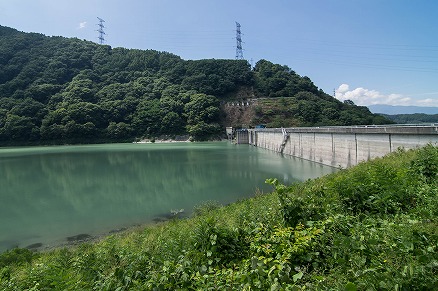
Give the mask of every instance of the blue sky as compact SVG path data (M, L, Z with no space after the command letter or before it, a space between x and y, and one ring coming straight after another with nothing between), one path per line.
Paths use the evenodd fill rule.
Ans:
M350 99L359 105L383 104L400 105L438 106L438 0L269 0L121 0L0 0L0 25L12 27L21 31L80 38L97 42L98 17L105 19L106 44L116 47L157 50L171 52L185 59L225 58L234 60L236 47L235 30L235 20L241 24L244 58L255 64L260 58L288 66L300 75L310 77L318 87L331 95L336 88L336 97L340 99Z

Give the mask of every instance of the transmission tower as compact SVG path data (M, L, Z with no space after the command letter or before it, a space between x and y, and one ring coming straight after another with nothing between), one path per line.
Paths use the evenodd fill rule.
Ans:
M236 60L242 60L244 59L243 54L242 44L241 33L241 27L240 23L236 22L236 56Z
M104 44L105 40L104 35L106 35L106 32L105 34L104 29L105 27L103 23L105 22L104 20L98 17L97 17L99 21L99 25L98 23L99 29L96 31L99 32L99 38L98 36L99 42L100 44Z

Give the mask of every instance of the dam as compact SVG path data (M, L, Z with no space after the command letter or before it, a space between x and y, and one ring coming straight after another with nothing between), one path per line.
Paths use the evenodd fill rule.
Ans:
M276 128L261 128L236 130L235 135L236 144L247 144L277 152L281 154L288 155L334 167L345 168L356 165L360 162L383 156L400 148L409 149L423 146L430 143L436 146L438 142L438 124L422 125L352 126L318 127Z

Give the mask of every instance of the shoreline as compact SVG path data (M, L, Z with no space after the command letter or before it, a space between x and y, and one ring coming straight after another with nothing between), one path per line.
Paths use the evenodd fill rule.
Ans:
M162 136L155 138L144 138L137 141L133 141L132 143L165 143L184 142L193 142L192 138L188 135L184 135L178 136L179 135L171 137L167 136Z
M26 246L16 246L0 252L0 254L17 248L30 250L36 253L43 253L53 251L64 248L74 248L86 243L98 243L101 241L114 235L122 235L130 232L141 231L148 227L152 227L167 223L172 220L180 220L190 218L190 215L185 215L184 211L175 214L171 214L164 216L159 216L149 221L143 223L139 223L104 232L95 234L82 233L68 237L61 240L54 241L50 244L36 243Z
M171 140L173 139L165 140L152 140L154 141L147 139L144 140L131 142L134 143L142 144L149 143L185 143L192 142L194 141L188 140Z

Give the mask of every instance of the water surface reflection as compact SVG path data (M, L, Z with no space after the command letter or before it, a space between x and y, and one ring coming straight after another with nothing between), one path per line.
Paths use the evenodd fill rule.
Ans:
M185 209L187 213L202 201L214 200L224 204L253 195L256 190L267 191L272 188L264 184L265 179L275 177L287 183L316 177L335 171L332 168L297 159L283 158L275 153L245 145L236 146L224 142L214 143L131 144L13 148L0 149L0 251L17 245L21 247L41 242L44 246L59 243L70 237L84 233L93 235L107 232L111 230L149 222L173 209Z

